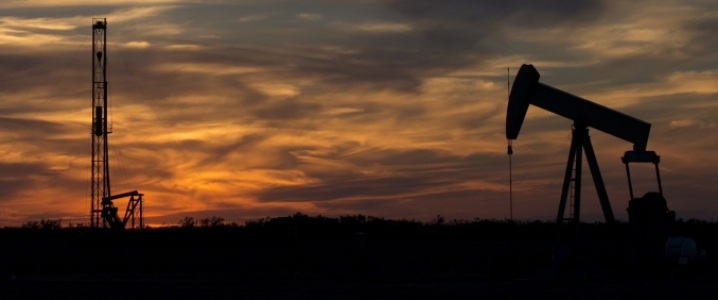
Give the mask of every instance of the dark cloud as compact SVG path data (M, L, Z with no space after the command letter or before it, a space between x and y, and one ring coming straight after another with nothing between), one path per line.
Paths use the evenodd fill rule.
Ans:
M698 60L705 66L707 56L714 56L718 51L718 47L714 42L718 36L718 19L715 15L703 16L705 17L692 18L685 21L682 29L689 35L690 41L686 43L684 48L682 50L694 60ZM704 7L700 10L709 11L715 11L718 7L716 7L715 3L711 3L713 7ZM715 62L712 62L711 68L716 68ZM711 5L707 3L701 3L706 6Z
M419 178L412 178L393 177L389 178L358 178L354 179L346 178L339 178L336 180L328 180L324 183L319 185L307 185L299 187L281 187L269 189L258 194L258 200L262 202L302 202L327 201L347 198L364 199L371 199L379 197L385 198L400 197L406 193L411 192L417 192L418 189L423 188L429 189L433 188L437 188L451 184L447 182L426 181Z
M6 97L24 93L29 93L37 98L26 98L9 108L6 112L11 113L42 111L51 111L59 106L66 107L67 103L49 102L43 107L36 106L41 100L53 98L55 99L82 94L87 96L88 75L81 71L84 65L73 52L65 51L59 51L55 53L30 53L26 54L10 53L0 50L0 94ZM87 65L89 70L89 61ZM84 86L85 89L79 88ZM80 85L77 83L85 83Z
M468 131L480 128L486 124L491 122L490 119L497 115L502 115L506 108L503 103L494 103L489 109L478 112L469 112L459 115L455 116L454 121L458 123L457 125Z
M354 165L363 167L375 165L388 166L404 166L409 167L424 164L432 164L455 163L461 158L451 156L448 152L426 149L411 149L407 150L391 149L369 149L360 152L344 155L344 159L353 163Z
M67 198L62 194L67 193L73 193L77 191L86 191L89 186L87 181L79 180L64 175L63 173L72 169L73 165L67 166L62 166L69 168L64 170L52 170L50 163L38 162L9 163L5 162L0 164L3 171L0 175L0 189L3 195L0 200L4 205L10 202L22 204L23 200L33 196L52 194L58 197L54 200L58 202L64 202ZM43 210L48 210L51 208L37 208Z
M357 31L344 33L354 40L345 44L356 51L345 54L326 53L325 59L314 59L297 62L302 74L315 74L329 84L354 85L368 82L377 88L386 87L408 92L416 91L426 77L439 75L474 64L488 58L491 54L505 52L506 49L496 49L493 45L503 42L510 27L528 27L536 29L560 26L575 22L580 26L588 26L592 20L599 18L605 9L602 1L583 1L579 2L551 1L547 2L515 1L496 3L480 1L390 1L385 5L396 16L390 21L409 24L411 31L389 35Z
M226 156L231 153L246 152L255 148L257 144L267 139L267 136L258 134L251 134L242 137L239 139L231 143L224 143L218 146L211 146L202 151L207 157L199 162L196 166L201 167L210 166L227 162Z
M558 0L550 1L537 1L517 0L496 2L486 1L457 0L453 1L409 0L388 1L388 7L400 14L404 15L414 22L419 30L420 34L431 46L442 49L457 49L468 50L476 43L488 38L500 40L502 35L510 34L511 28L525 27L535 29L563 26L570 24L574 26L587 26L593 21L599 18L605 11L606 6L603 1L588 1L570 2Z
M38 175L47 175L47 166L40 163L1 163L0 167L2 167L3 172L0 178L0 190L2 190L3 195L2 199L6 201L11 200L16 200L15 197L32 189L36 186L36 181L32 178Z
M521 16L526 17L517 21L523 21L525 25L535 26L537 21L544 20L550 25L575 20L589 20L601 14L605 7L605 1L586 1L576 2L560 0L537 1L523 0L513 0L498 2L485 1L455 0L437 2L429 0L412 1L408 0L389 1L388 6L398 11L417 18L426 18L437 17L448 20L464 20L480 22L505 19L511 17Z
M96 16L106 14L111 11L119 10L123 8L122 6L110 6L106 5L96 6L83 6L71 5L69 6L52 6L52 17L59 18L68 18L85 15L90 16ZM30 6L26 7L9 7L5 8L0 12L0 16L5 16L27 18L48 18L47 8L39 7L41 8ZM91 23L88 19L87 23L88 27Z
M36 140L36 137L41 136L45 137L50 136L71 133L76 130L74 126L66 124L35 119L10 118L0 117L0 127L2 127L4 132L10 132L15 133L19 138L21 133L23 138L33 137L31 138Z
M39 75L40 69L35 66L45 62L42 56L36 55L12 53L3 53L0 57L0 67L3 72L1 78L3 83L7 83L10 80L16 77L21 77L29 73L29 75Z
M307 118L314 116L316 117L322 110L322 105L318 103L307 103L295 98L288 98L290 99L283 100L273 103L268 103L254 110L254 113L258 119L265 120L287 120Z

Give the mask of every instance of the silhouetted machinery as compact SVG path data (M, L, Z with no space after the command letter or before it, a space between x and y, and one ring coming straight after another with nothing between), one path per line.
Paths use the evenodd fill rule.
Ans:
M663 195L658 165L661 158L653 151L645 151L651 124L605 107L590 101L538 82L540 75L532 65L522 65L515 79L510 94L506 122L506 137L510 140L517 139L530 103L534 105L574 121L572 132L572 139L564 179L557 219L557 225L569 220L579 224L580 218L580 203L582 155L584 151L591 172L606 223L614 222L614 217L605 187L588 133L588 126L632 143L634 151L627 151L622 158L627 173L631 200L629 204L629 222L634 231L637 240L644 240L646 244L665 243L668 233L668 221L674 217L673 213L669 212ZM655 167L659 191L646 194L643 198L634 198L629 163L653 163ZM564 217L568 197L570 197L573 210L570 218ZM509 153L513 152L509 144Z
M102 206L101 216L112 229L125 229L127 222L131 219L131 228L135 228L135 220L138 219L140 229L144 228L143 223L143 210L142 206L143 200L142 198L144 194L142 194L137 191L134 191L107 197L104 197L101 202ZM118 212L118 208L114 206L112 201L117 199L130 197L125 213L124 218L120 219ZM137 210L138 215L134 214Z
M111 129L108 125L108 96L106 36L107 19L94 18L92 22L92 91L92 124L91 145L92 150L91 167L90 227L97 228L109 226L114 229L124 229L128 220L132 220L132 227L134 228L135 219L139 217L139 229L143 228L142 198L143 194L134 191L117 195L111 195L108 139ZM118 208L113 205L113 200L130 197L124 218L120 219L117 213ZM138 208L138 215L134 212Z

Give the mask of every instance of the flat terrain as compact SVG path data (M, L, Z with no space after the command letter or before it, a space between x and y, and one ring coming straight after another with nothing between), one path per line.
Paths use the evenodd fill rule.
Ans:
M446 281L427 281L385 282L326 280L200 280L176 279L154 280L48 280L0 282L0 294L3 299L478 299L483 298L496 299L703 299L715 294L717 285L708 281L677 279L616 281L519 279L507 280L492 280L463 278Z
M78 228L48 230L8 228L0 230L0 299L332 299L341 298L364 299L464 299L489 298L578 299L702 298L717 292L718 273L710 254L715 252L715 223L678 223L675 230L682 235L693 236L709 254L708 261L685 268L678 268L668 262L652 263L637 261L631 253L631 242L620 225L587 224L578 230L580 238L565 239L562 243L570 250L564 263L552 261L552 248L555 244L555 226L548 223L516 223L497 221L481 221L426 224L410 221L311 218L302 215L263 221L236 227L185 228L115 231ZM564 235L577 233L568 229Z

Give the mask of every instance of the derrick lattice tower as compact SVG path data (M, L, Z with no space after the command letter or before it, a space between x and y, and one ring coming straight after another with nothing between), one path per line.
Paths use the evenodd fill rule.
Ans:
M110 181L108 143L108 136L111 132L111 128L108 128L108 97L106 37L107 23L106 19L94 18L92 22L92 104L91 153L91 196L90 227L99 228L125 229L127 223L131 220L131 228L135 228L135 219L139 219L139 229L143 229L143 195L136 190L112 196ZM130 197L123 219L118 215L118 207L114 206L113 201L122 198Z
M109 134L107 118L108 114L107 106L108 102L107 95L107 66L106 43L106 35L107 23L106 19L92 19L92 107L91 180L91 210L90 227L107 227L106 222L102 216L103 208L103 198L111 196L108 151L108 134Z

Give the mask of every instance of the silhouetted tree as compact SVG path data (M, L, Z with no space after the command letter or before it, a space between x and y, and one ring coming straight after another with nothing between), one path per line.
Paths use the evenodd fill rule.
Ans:
M40 227L40 223L37 221L29 221L27 222L22 224L21 227L21 228L30 229L39 229Z
M196 223L193 217L192 217L187 216L182 219L179 220L179 226L183 228L194 228Z
M52 230L61 229L61 219L54 220L48 219L41 219L41 221L29 221L21 225L21 228L32 229L39 229Z
M213 217L209 217L199 220L199 225L202 227L219 227L224 225L224 219L220 217L212 216Z

